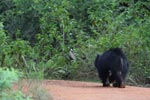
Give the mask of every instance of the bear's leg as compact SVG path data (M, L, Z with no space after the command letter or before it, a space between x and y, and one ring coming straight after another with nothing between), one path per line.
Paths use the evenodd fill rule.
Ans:
M125 88L125 84L123 80L121 71L117 71L115 74L114 72L115 76L115 80L116 82L112 85L115 87Z
M108 71L104 71L101 76L102 81L103 85L103 87L109 87L110 86L109 79L109 75Z

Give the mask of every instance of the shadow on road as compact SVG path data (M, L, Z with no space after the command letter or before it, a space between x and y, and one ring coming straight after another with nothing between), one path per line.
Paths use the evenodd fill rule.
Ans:
M94 83L91 85L90 83L84 82L78 82L74 83L73 81L67 81L67 82L54 80L52 81L47 81L47 84L53 85L57 85L65 87L69 87L82 88L114 88L110 86L111 87L103 87L101 83Z

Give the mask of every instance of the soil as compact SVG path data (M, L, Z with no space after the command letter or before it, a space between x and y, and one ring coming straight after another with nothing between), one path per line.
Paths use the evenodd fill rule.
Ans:
M150 88L137 87L131 86L126 86L126 88L122 88L106 87L102 87L102 84L98 83L87 82L73 81L55 80L46 80L43 83L45 89L52 95L53 99L54 100L150 100Z

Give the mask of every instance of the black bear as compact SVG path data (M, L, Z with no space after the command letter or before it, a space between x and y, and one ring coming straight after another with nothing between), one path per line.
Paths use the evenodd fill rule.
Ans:
M97 69L99 77L102 80L103 86L104 87L110 86L110 83L113 83L113 86L116 87L125 88L125 81L129 68L129 66L127 58L124 54L122 50L119 48L112 48L110 49L102 54L103 55L97 55L97 56L95 60L95 66Z

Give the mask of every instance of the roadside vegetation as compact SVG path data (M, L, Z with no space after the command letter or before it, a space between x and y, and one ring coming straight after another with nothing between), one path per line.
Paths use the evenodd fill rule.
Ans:
M43 88L41 80L20 80L23 75L23 74L18 71L13 69L12 67L11 69L5 68L0 68L0 99L3 100L53 100L52 96L46 91L47 90Z

